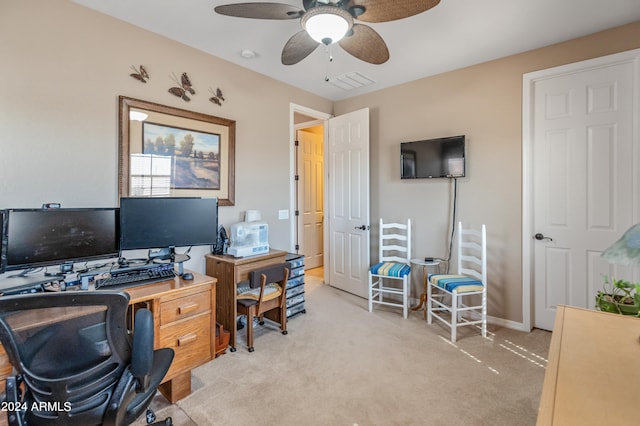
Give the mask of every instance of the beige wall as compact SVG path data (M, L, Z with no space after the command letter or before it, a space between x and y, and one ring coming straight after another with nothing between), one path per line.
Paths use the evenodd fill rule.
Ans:
M521 98L523 73L640 47L640 22L573 41L428 78L343 101L334 103L64 0L2 0L0 10L0 207L37 207L46 202L61 202L65 207L117 205L117 97L122 95L237 120L236 175L236 206L220 208L221 223L228 225L239 220L246 209L259 209L270 225L272 246L287 249L290 241L289 222L276 220L278 210L290 207L289 103L329 113L340 114L364 107L371 107L371 164L372 224L381 216L400 218L409 216L415 221L416 256L446 256L452 187L447 180L401 182L399 178L399 145L401 141L466 133L468 140L468 177L459 180L458 218L472 225L487 224L489 233L490 277L490 315L521 323ZM170 74L187 71L198 94L188 104L166 92L172 84ZM130 66L144 64L152 76L145 85L129 77ZM208 87L223 89L226 100L221 108L208 101ZM195 253L189 267L203 271L200 254Z
M640 47L640 23L634 23L587 37L427 78L335 103L333 112L337 115L365 107L371 108L371 222L376 223L379 217L399 219L412 218L415 224L415 256L447 257L448 249L448 226L451 216L453 185L449 180L400 181L399 145L401 141L463 134L467 136L467 176L458 180L458 219L472 226L487 225L489 261L489 315L518 323L522 323L522 213L521 208L522 186L522 76L529 72ZM419 284L414 278L414 296L419 291Z
M122 95L231 119L237 122L236 149L236 206L220 208L221 223L228 225L239 220L246 209L259 209L270 225L270 242L275 247L289 250L290 230L289 221L278 220L278 210L290 208L290 103L329 113L333 110L331 102L183 45L77 5L67 0L3 0L0 4L0 159L0 208L37 207L46 202L60 202L65 207L117 205L117 120L118 96ZM168 88L174 85L170 77L172 73L179 75L186 70L197 92L188 103L168 93ZM152 78L144 85L130 76L132 66L146 66ZM223 89L226 100L221 108L209 102L209 87ZM193 250L190 268L203 271L202 256Z

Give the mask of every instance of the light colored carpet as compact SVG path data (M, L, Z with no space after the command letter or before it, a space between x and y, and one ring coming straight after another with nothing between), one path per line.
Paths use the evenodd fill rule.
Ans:
M276 325L257 326L253 353L247 352L243 330L239 333L236 353L230 352L194 370L192 374L192 394L171 406L160 395L152 403L159 417L171 415L176 425L362 425L535 425L551 333L540 330L526 333L490 326L489 338L482 338L478 329L468 327L459 332L458 343L449 343L447 330L438 324L428 325L422 318L422 312L411 312L409 319L403 320L400 308L377 307L369 314L365 300L325 285L313 273L306 276L306 314L295 315L288 323L289 335L282 335Z

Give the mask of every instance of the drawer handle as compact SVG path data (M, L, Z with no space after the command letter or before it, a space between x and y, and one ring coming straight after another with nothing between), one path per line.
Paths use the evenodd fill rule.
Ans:
M179 337L178 340L178 346L183 346L196 341L197 337L197 335L192 333L184 336Z
M183 315L181 314L186 314L190 312L196 311L198 309L198 305L199 304L191 302L193 303L189 303L179 306L178 309L178 314Z

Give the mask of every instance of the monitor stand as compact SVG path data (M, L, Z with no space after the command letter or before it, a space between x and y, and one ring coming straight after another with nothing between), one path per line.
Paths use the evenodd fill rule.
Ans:
M61 263L59 266L59 271L55 272L46 272L43 274L47 277L63 277L67 274L75 272L74 271L74 263L72 262L64 262L66 263Z
M169 263L178 264L178 275L181 276L184 274L184 268L183 263L190 259L190 256L186 254L180 254L175 252L175 247L169 247L168 249L169 255L167 256L153 258L153 263L167 264ZM161 251L167 250L167 249L161 249Z

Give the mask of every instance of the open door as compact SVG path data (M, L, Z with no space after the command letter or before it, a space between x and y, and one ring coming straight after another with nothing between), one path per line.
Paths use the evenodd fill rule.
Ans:
M362 297L367 297L368 268L370 261L370 230L369 157L369 108L328 119L328 147L327 151L328 165L328 206L329 262L325 264L325 272L328 264L328 284L332 286Z

